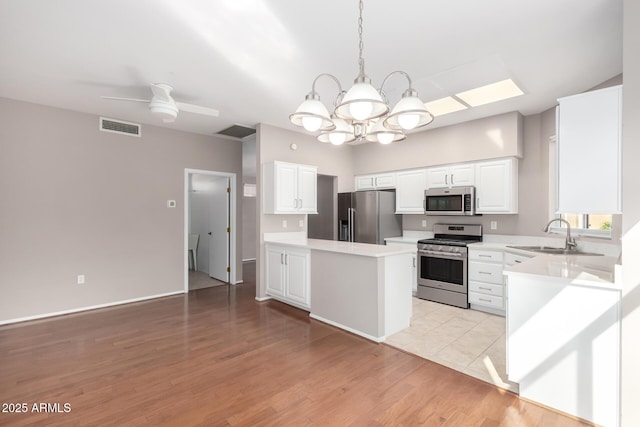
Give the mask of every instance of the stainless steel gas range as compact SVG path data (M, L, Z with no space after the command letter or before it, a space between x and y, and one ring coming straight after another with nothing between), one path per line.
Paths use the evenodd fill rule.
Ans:
M434 238L418 241L418 275L417 280L418 284L417 297L420 298L468 309L468 251L467 244L474 242L482 241L482 225L446 224L434 224Z

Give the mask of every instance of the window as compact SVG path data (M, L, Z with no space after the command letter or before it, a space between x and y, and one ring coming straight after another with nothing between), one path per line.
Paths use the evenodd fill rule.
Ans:
M556 138L554 136L550 138L549 151L549 219L556 218L561 218L567 220L571 226L571 230L572 234L592 237L611 238L612 214L593 214L571 213L560 214L556 213L556 207L557 203L556 194L556 175L557 171L556 154ZM566 225L559 222L555 222L549 230L553 233L565 234Z

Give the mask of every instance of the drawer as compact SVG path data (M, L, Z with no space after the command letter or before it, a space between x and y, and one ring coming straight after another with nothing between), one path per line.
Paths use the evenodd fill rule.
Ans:
M498 262L502 263L503 259L503 252L501 251L477 250L469 248L469 259L473 260L477 260L487 262Z
M515 254L507 252L506 254L505 252L505 261L504 259L505 265L509 266L521 263L533 258L533 256L529 256L517 254Z
M474 292L469 292L468 296L468 300L470 304L478 305L483 306L490 307L498 309L504 309L504 299L501 297L482 294Z
M496 296L503 297L504 293L504 286L500 284L493 284L473 281L469 281L469 291L477 292L478 293Z
M502 264L492 264L480 262L469 262L468 275L469 280L485 282L497 284L503 284L503 268Z

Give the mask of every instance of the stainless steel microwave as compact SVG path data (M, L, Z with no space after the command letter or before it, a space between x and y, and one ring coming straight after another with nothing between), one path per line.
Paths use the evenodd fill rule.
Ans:
M433 188L425 190L425 196L424 207L426 215L475 215L475 187L471 186L462 186L464 187L441 188Z

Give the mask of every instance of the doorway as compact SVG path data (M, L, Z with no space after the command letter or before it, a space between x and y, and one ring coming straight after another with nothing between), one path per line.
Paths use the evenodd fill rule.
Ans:
M316 239L337 240L337 188L337 177L328 175L317 174L317 214L313 215L308 215L308 237Z
M235 222L236 192L236 179L235 174L201 170L185 169L185 253L184 288L185 293L189 291L189 272L191 267L198 270L198 278L208 276L221 282L232 284L237 283L236 276L236 226ZM189 234L197 237L198 242L197 249L189 253ZM218 282L211 280L212 284Z

